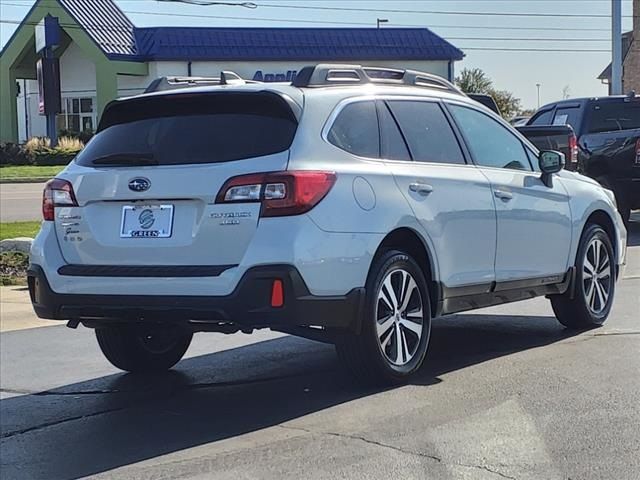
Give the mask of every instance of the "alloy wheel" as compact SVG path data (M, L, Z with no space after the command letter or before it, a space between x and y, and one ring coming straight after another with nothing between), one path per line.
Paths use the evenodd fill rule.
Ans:
M387 360L395 366L403 366L410 362L417 353L423 333L423 325L424 319L422 295L412 275L404 269L395 269L388 273L379 287L375 311L376 325L376 331L379 345Z
M608 304L611 292L613 279L611 268L611 262L608 251L603 242L599 238L594 238L589 244L586 250L582 270L582 285L586 303L592 314L598 315L604 311Z

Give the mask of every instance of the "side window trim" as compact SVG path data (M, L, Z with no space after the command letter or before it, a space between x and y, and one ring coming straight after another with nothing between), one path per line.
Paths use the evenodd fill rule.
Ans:
M375 100L378 114L378 118L380 135L380 151L382 157L382 127L380 113L380 109L386 109L386 110L392 118L397 130L400 134L406 149L409 154L410 158L409 162L415 162L415 159L412 153L406 138L405 134L401 128L396 117L391 109L388 104L388 98L379 98ZM382 158L382 160L389 161L393 161L406 162L407 160L386 159Z
M504 125L497 121L485 112L475 106L459 102L444 100L443 105L451 117L464 141L465 145L468 150L473 163L473 164L479 168L494 168L498 170L505 170L505 167L493 167L479 164L472 151L469 146L469 141L467 137L455 120L449 109L449 105L454 105L473 110L483 115L492 120L502 127L516 139L522 148L531 170L508 169L509 171L527 173L536 172L527 154L527 148L524 142Z

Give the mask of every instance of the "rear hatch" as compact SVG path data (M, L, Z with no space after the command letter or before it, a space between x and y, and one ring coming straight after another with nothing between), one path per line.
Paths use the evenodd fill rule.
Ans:
M236 265L240 262L256 230L260 213L260 203L216 204L216 196L229 177L254 173L286 170L289 150L297 129L297 119L290 99L277 93L265 91L218 91L213 93L189 92L140 97L113 103L105 111L97 133L62 177L72 183L78 207L56 207L55 225L63 256L67 263L79 265L162 266L186 266Z

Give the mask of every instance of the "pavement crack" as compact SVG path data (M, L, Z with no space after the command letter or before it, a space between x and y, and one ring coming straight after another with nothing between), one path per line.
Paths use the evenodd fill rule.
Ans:
M372 445L396 451L408 455L412 455L424 458L440 463L444 462L441 458L434 455L430 455L425 453L406 450L396 446L369 439L363 436L334 432L315 431L313 430L300 427L294 427L290 426L278 425L278 427L289 430L304 432L310 434L316 434L353 440L361 441L366 443Z
M363 436L343 433L334 432L318 431L301 427L297 427L282 425L276 425L283 429L307 433L310 434L316 434L353 440L361 441L371 445L388 449L408 455L424 458L447 465L483 470L503 478L511 480L517 480L516 478L502 473L485 465L472 465L455 462L449 462L437 456L415 451L406 450L396 446L369 439Z
M6 439L32 432L60 425L65 423L94 417L127 409L128 405L123 407L121 407L103 410L89 414L70 417L54 421L48 422L22 429L0 434L0 439Z
M494 470L485 465L472 465L457 463L451 464L467 468L480 469L499 476L499 477L511 480L517 480L516 477L513 477L502 473L496 470Z

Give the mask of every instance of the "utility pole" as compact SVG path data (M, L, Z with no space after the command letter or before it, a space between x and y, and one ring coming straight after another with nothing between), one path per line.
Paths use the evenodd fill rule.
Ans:
M386 23L390 22L388 21L390 20L386 19L377 18L377 29L379 29L381 28L381 24Z
M612 17L611 21L612 29L612 60L611 93L613 95L618 95L622 94L622 41L621 22L622 24L621 0L611 0L611 13Z
M540 106L540 89L541 85L540 83L536 83L537 91L537 107L539 110Z

